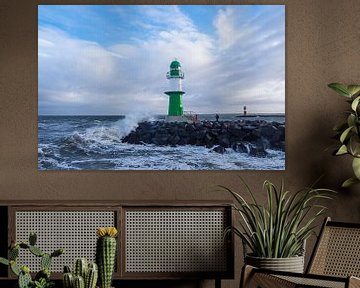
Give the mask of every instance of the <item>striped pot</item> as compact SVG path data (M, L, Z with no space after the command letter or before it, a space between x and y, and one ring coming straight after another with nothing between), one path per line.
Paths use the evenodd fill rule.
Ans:
M253 266L259 268L272 270L277 271L295 272L299 273L303 273L304 271L304 256L298 256L286 258L268 258L258 257L252 256L248 254L245 258L245 264Z

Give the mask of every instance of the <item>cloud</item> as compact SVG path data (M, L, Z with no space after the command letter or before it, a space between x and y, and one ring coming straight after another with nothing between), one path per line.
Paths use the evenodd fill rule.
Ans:
M179 6L168 6L134 6L137 10L130 25L138 28L142 33L135 33L126 41L118 41L109 45L110 41L103 43L84 39L54 25L40 25L38 34L39 52L39 114L126 114L130 111L146 111L156 114L163 114L167 112L168 98L163 92L167 90L168 82L165 77L171 61L176 57L181 61L185 75L183 86L185 91L184 100L185 110L190 110L200 113L222 113L242 111L242 106L247 104L249 112L285 112L285 77L284 12L278 14L261 9L255 13L245 12L240 13L242 6L226 6L218 10L212 22L214 26L214 33L199 32L196 21L191 19ZM125 15L120 11L123 7L119 6L118 15ZM122 16L121 21L127 20Z

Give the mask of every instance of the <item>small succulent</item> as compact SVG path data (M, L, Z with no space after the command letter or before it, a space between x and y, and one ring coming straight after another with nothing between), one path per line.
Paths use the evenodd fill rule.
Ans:
M35 280L33 283L33 288L50 288L54 286L54 282L50 282L46 279L44 278L42 278L37 281Z

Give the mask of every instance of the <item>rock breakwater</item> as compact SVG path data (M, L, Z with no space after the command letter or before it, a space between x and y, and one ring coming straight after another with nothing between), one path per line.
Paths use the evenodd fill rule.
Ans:
M164 122L160 121L150 122L141 122L136 129L122 139L123 142L133 144L150 144L176 146L179 145L194 145L207 147L218 153L224 153L226 148L231 148L238 152L247 153L253 156L264 157L267 155L266 149L285 150L285 124L276 122L268 122L261 120L237 120L235 121L223 121L217 122L207 121L203 121L196 123L174 122Z

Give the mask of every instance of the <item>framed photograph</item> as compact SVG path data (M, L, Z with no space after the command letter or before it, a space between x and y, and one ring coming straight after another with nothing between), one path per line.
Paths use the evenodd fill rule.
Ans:
M285 170L285 5L38 5L38 170Z

